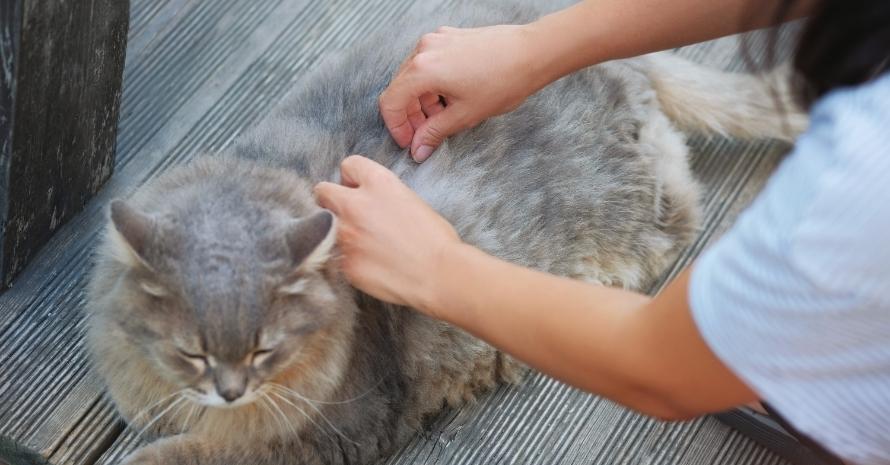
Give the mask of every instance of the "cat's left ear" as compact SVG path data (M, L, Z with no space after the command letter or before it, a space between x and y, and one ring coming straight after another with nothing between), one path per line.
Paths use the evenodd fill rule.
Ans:
M116 199L110 203L110 220L113 228L112 239L113 254L118 261L129 266L141 266L151 269L144 258L155 228L155 223L153 218L132 207L123 200Z
M287 228L286 239L292 261L295 267L307 271L314 271L322 268L329 259L336 240L336 218L329 210L323 210L307 217L296 220Z

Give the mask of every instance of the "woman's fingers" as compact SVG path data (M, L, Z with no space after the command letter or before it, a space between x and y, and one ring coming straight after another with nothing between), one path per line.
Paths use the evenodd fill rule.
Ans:
M326 182L319 182L314 188L314 193L316 198L316 202L323 208L328 209L336 215L340 216L344 204L349 193L349 188L334 183Z
M378 163L360 155L351 155L342 161L340 169L341 177L341 184L326 182L320 182L313 188L319 205L337 214L341 214L346 203L351 201L350 197L357 189L370 186L372 179L381 179L388 176L395 177L393 173Z
M407 65L393 80L390 85L381 95L378 102L380 112L386 126L393 138L400 147L405 148L409 146L413 137L416 127L422 125L425 119L420 100L421 96L438 91L433 86L433 82L416 69L414 65ZM418 56L414 56L408 61L416 61Z
M325 182L317 184L314 189L319 205L332 211L339 218L338 243L341 254L341 269L353 285L378 298L399 304L412 304L423 300L420 295L428 288L428 278L444 245L461 242L456 232L449 224L385 167L365 157L353 155L341 162L341 185ZM405 231L413 231L407 237Z
M365 157L358 155L352 155L341 161L341 184L326 182L320 182L314 187L317 203L321 206L340 216L343 212L343 206L350 202L349 198L356 189L366 184L369 177L369 172L376 170L388 171L381 165Z
M464 121L466 113L461 111L461 106L456 104L446 107L441 111L426 119L424 123L415 130L411 144L411 153L414 160L419 163L425 161L442 142L445 138L466 128Z
M443 27L434 32L423 35L380 98L380 111L387 128L398 145L404 148L410 146L412 157L417 161L423 161L448 137L485 119L514 109L529 95L542 85L542 80L537 71L541 59L531 35L525 26L506 25L469 29ZM447 99L443 105L440 96Z
M421 107L423 112L427 118L431 117L444 110L445 108L441 97L437 94L426 94L420 98ZM415 127L415 132L417 128Z
M366 186L376 175L378 179L382 176L395 176L392 172L378 163L366 157L359 155L352 155L341 161L341 183L346 186L356 188Z

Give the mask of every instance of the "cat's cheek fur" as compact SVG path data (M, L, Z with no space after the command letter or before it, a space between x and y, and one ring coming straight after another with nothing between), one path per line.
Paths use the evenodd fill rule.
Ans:
M311 391L318 395L323 393L328 394L338 387L348 360L348 351L338 344L331 344L332 340L344 331L351 331L352 328L334 327L321 329L308 336L300 349L283 368L269 378L269 381L297 390L306 390ZM307 394L302 395L318 399L323 397L313 397Z

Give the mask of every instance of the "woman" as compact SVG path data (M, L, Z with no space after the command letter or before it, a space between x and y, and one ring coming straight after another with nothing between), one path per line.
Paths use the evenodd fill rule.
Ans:
M452 227L386 169L362 157L349 157L342 165L342 186L323 182L315 188L319 203L339 215L343 270L354 285L381 299L407 305L468 330L552 376L645 413L667 419L686 418L765 399L797 429L845 460L865 464L890 464L890 243L884 234L890 232L890 128L890 3L883 0L778 2L691 0L589 0L526 25L463 29L443 28L424 37L380 98L380 111L394 139L419 162L429 157L443 138L517 106L529 95L561 76L594 63L670 48L771 24L775 18L810 17L795 55L802 101L811 111L811 125L765 189L732 230L655 297L563 279L508 264L462 243Z

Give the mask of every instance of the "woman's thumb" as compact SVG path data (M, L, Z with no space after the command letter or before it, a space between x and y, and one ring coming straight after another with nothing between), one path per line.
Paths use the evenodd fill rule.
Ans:
M444 140L446 138L464 129L461 117L460 109L453 105L449 105L442 111L426 119L415 132L411 146L411 154L413 159L419 163L425 161Z

